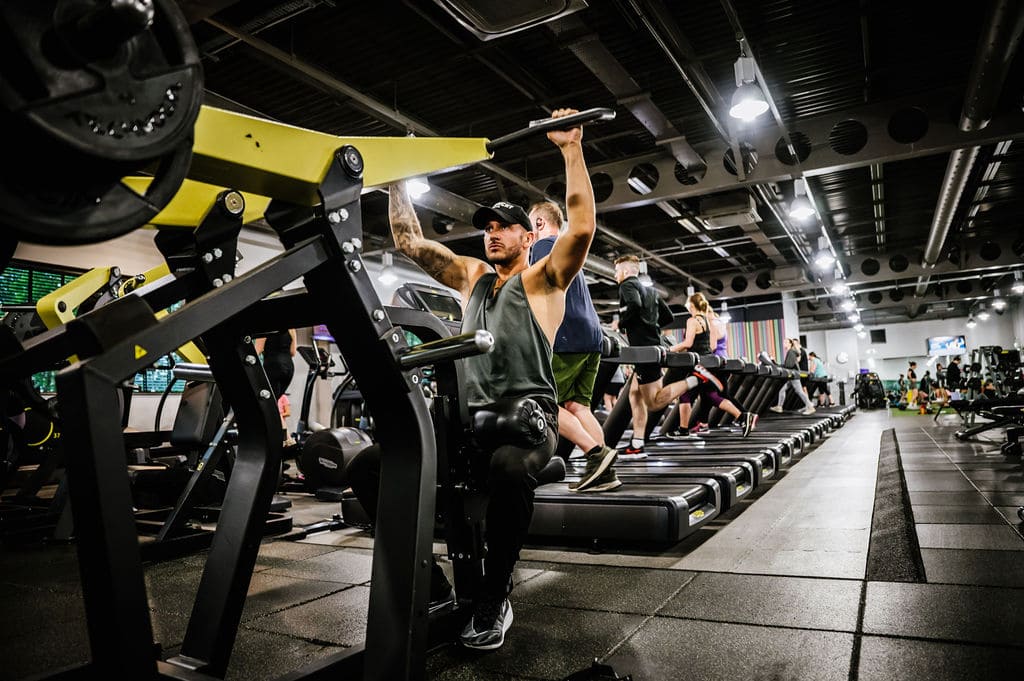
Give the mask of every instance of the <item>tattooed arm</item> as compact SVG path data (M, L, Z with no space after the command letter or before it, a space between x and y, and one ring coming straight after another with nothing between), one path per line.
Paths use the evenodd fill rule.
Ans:
M463 295L463 301L467 301L473 285L480 276L489 269L485 263L476 259L457 255L442 243L425 238L409 197L404 182L396 182L389 187L389 214L391 229L396 246L400 251L419 265L428 274L442 284L457 290Z

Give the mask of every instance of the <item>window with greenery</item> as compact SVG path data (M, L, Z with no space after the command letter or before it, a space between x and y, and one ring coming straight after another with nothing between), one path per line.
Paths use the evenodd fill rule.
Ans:
M35 306L39 299L78 278L85 271L20 261L14 261L0 273L0 316L4 316L13 309L24 309ZM143 393L162 393L169 382L173 380L170 357L161 357L153 366L137 374L133 381ZM39 372L33 376L33 382L37 389L44 393L56 392L55 378L56 370ZM184 385L180 382L171 389L175 392L181 392Z

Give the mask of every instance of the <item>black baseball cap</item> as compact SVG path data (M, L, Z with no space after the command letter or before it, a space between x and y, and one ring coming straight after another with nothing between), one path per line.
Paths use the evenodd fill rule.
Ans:
M485 229L489 222L494 221L507 224L520 224L528 231L533 231L533 226L527 213L522 207L516 204L504 201L500 201L489 207L483 207L477 210L473 217L473 225L478 229Z

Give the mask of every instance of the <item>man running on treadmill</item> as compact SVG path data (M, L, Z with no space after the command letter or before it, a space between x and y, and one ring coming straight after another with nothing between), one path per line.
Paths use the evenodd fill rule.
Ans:
M559 435L576 445L586 454L586 468L580 481L568 484L570 490L580 492L610 491L622 485L612 466L617 453L605 445L602 428L591 410L591 401L600 363L603 337L598 316L593 306L584 276L580 271L566 292L565 315L554 339L552 365L557 390ZM552 201L542 201L531 206L529 217L534 226L537 240L530 251L530 264L535 263L550 253L558 237L564 221L560 207Z
M504 443L490 453L484 578L474 603L473 616L459 637L463 646L490 651L501 646L514 617L509 600L512 574L532 518L536 475L549 461L557 446L557 411L555 382L551 366L552 343L565 311L566 292L585 262L597 226L593 191L581 147L582 128L548 132L546 137L559 148L565 162L568 229L556 241L548 255L530 266L527 253L536 238L529 217L521 207L504 201L477 211L472 223L483 232L487 262L456 254L442 243L425 238L403 183L390 186L390 224L397 247L439 282L460 292L464 314L462 332L486 329L495 336L492 352L464 359L464 394L470 410L495 407L503 402L532 398L548 416L547 441L536 448ZM369 514L375 514L379 476L379 448L371 446L353 459L348 468L350 484ZM436 563L432 575L431 606L452 589ZM559 109L550 116L557 119L577 112L572 109ZM377 449L376 455L363 455Z

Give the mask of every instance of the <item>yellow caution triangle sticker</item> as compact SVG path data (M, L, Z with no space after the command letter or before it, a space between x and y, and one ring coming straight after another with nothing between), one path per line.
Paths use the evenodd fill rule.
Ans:
M144 348L139 345L134 345L134 353L135 359L140 359L148 354Z

